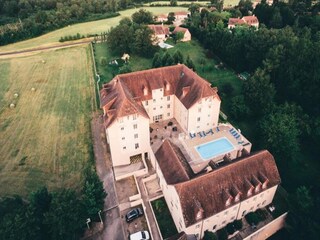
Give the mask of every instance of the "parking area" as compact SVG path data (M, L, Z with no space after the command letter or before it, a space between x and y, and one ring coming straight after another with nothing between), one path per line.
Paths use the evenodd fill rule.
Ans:
M121 216L122 222L124 229L125 234L126 232L126 237L129 237L130 234L140 231L146 230L149 232L150 232L148 228L147 222L144 214L141 216L128 223L126 221L125 215L131 210L135 208L141 208L143 211L143 209L142 205L137 205L139 206L134 207L121 211Z

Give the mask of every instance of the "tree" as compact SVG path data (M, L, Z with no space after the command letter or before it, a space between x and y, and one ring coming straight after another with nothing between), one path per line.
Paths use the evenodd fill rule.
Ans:
M48 239L61 240L67 239L74 240L78 239L81 235L84 224L85 226L86 217L83 211L83 207L80 201L77 197L75 192L71 190L63 190L54 194L52 200L49 211L45 214L45 218L44 223L48 226L48 230L49 234Z
M175 21L176 17L175 19L175 13L173 12L169 12L167 19L169 20L167 20L169 24L171 24Z
M197 70L195 68L195 66L189 55L188 54L186 61L186 66L193 70L193 71Z
M104 200L107 195L103 187L103 183L100 180L95 170L91 168L88 168L85 173L85 180L83 189L82 193L83 197L82 201L85 207L87 216L93 218L97 217L97 215L98 211L103 209L104 204ZM127 65L125 65L121 68L123 72L118 72L121 73L127 73L130 67ZM128 66L128 68L125 68L125 66ZM120 71L121 67L119 70Z
M298 122L297 116L288 112L286 104L278 107L268 114L265 115L263 119L259 121L258 126L260 138L260 143L262 148L268 149L275 155L275 159L277 159L280 167L287 167L290 162L296 158L297 154L300 150L299 137L301 133Z
M239 9L241 12L243 16L247 16L249 15L249 11L250 13L253 9L253 3L249 0L240 0L239 4L238 5Z
M170 55L169 55L166 61L165 66L171 66L175 64L174 61L173 57Z
M153 22L153 16L151 12L147 11L144 9L140 9L139 11L134 13L132 16L132 21L138 24L149 24Z
M191 3L188 9L190 11L191 17L193 17L195 13L199 13L200 11L200 6L201 5L197 4L192 3L192 5Z
M108 47L113 53L118 54L129 53L132 48L132 44L134 40L134 33L132 28L127 25L118 25L117 27L111 28L107 35L107 43Z
M245 99L248 105L252 111L260 115L270 110L274 103L275 89L272 83L270 83L270 77L265 71L261 69L257 69L254 75L248 79L244 81L244 89Z
M152 67L155 68L161 67L162 65L160 54L157 52L154 54L154 56L152 60Z
M134 41L132 44L132 51L137 54L145 57L149 57L153 55L156 47L153 44L153 31L149 28L146 26L139 26L138 29L135 30L134 37Z
M182 53L178 50L176 51L175 52L173 56L174 62L176 64L181 63L181 65L184 61Z
M161 61L162 65L161 63L162 66L166 66L167 60L170 56L171 58L171 55L166 51L162 56Z
M170 0L170 6L177 6L177 0Z
M243 95L239 95L232 98L231 97L230 110L230 114L234 119L239 120L246 118L247 118L250 113L250 110L245 103L244 97Z
M176 43L182 40L184 36L184 33L180 31L177 32L172 34L172 37L175 43Z
M203 240L217 240L217 238L215 234L213 232L206 230L204 233L204 235Z
M320 230L319 226L318 221L319 211L319 206L315 206L316 202L314 197L311 194L310 189L304 186L301 186L296 189L295 193L289 196L289 209L290 209L287 220L288 228L292 239L318 239L318 234ZM319 205L319 199L318 202Z
M132 21L129 17L125 17L121 19L119 23L119 25L126 25L131 26L132 25Z
M273 12L272 17L270 21L270 26L274 28L281 28L283 25L282 17L280 13L280 11L278 7L275 7L275 8Z

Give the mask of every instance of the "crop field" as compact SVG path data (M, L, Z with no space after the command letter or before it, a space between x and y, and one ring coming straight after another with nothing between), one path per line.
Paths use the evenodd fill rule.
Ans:
M0 60L0 73L1 77L0 94L0 196L16 194L25 195L41 186L45 185L51 190L63 187L67 188L80 189L82 169L90 158L91 135L90 122L93 105L93 89L90 85L92 78L92 69L90 52L88 46L81 46L72 48L56 50L25 57Z
M21 49L38 47L42 45L49 45L52 43L58 43L59 39L62 37L70 35L75 35L79 32L81 35L94 34L99 34L108 31L112 26L116 26L122 18L126 17L130 17L135 12L139 10L138 8L136 9L131 9L118 12L122 15L117 17L111 18L95 21L76 24L65 27L35 38L4 46L0 48L0 52L13 51ZM180 7L144 7L146 10L151 12L155 15L161 14L168 13L172 11L184 11L188 8Z

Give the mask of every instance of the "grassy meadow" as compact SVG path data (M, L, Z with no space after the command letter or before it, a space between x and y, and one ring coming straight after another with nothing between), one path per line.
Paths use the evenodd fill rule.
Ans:
M96 21L81 23L72 25L56 30L35 38L0 47L0 52L13 51L29 48L33 48L38 47L42 45L49 45L53 43L58 43L59 39L64 36L72 35L76 35L78 32L82 35L93 34L99 34L108 31L112 26L116 26L122 18L126 17L130 17L135 12L139 10L138 8L136 9L130 9L119 12L121 16ZM188 8L180 7L145 7L143 8L151 12L155 15L167 13L173 11L184 11Z
M0 60L0 72L1 76L0 97L0 196L17 194L25 195L41 186L45 185L51 190L64 187L77 189L80 185L82 169L90 158L91 137L90 126L90 121L93 104L93 96L91 84L92 78L92 63L88 46L83 46L46 52L30 56ZM8 106L12 103L16 105L13 109Z
M218 88L227 83L230 83L234 88L234 95L238 95L241 91L242 83L233 71L227 68L221 68L217 67L219 62L212 57L208 57L206 52L201 46L198 41L194 40L188 42L181 42L177 43L174 47L167 50L172 56L178 49L182 53L185 60L189 54L196 67L196 72L202 77L212 83L213 86L217 86ZM107 58L107 62L122 57L113 55L108 48L106 43L95 44L95 56L97 64L97 69L99 73L102 77L102 82L107 82L111 80L113 76L112 72L112 68L109 66L101 66L100 61L102 56ZM150 59L134 55L130 55L130 59L129 64L132 70L132 71L136 71L141 70L152 68L152 58ZM169 42L170 44L173 42Z

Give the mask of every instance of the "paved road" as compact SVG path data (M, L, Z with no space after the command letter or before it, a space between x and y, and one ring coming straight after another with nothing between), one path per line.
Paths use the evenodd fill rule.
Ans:
M79 45L92 42L92 40L84 40L84 41L73 43L57 44L53 46L43 47L34 48L30 49L22 50L7 52L0 52L0 56L12 55L26 53L45 50L51 49L55 49L67 47Z
M91 239L102 240L122 240L126 239L125 236L119 210L117 197L115 189L114 177L112 167L110 156L107 152L106 145L106 139L103 125L103 121L101 117L97 113L92 120L92 131L93 139L97 173L100 178L103 182L104 188L108 194L105 200L104 209L104 214L105 218L104 227L102 233L96 235Z

